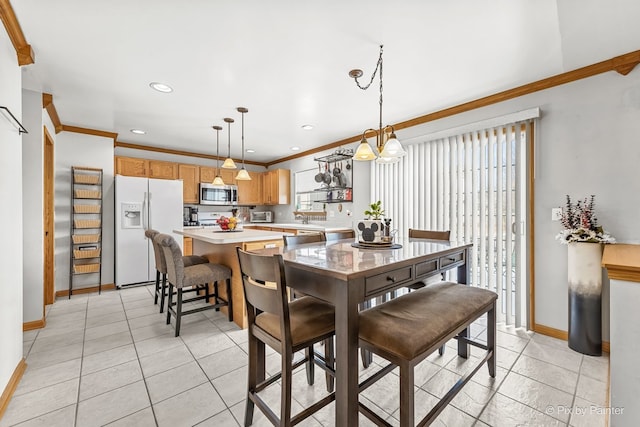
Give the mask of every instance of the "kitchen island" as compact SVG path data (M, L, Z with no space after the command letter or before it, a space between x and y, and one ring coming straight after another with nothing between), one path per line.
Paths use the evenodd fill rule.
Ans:
M177 234L193 239L193 254L206 257L210 262L224 265L232 269L232 286L233 314L234 322L242 328L246 328L246 311L240 271L236 251L236 246L246 250L252 250L273 247L284 246L283 236L291 233L250 229L244 229L240 231L231 231L225 232L213 230L209 228L198 228L194 229L172 230ZM226 299L226 291L224 286L219 286L220 295ZM221 309L226 312L226 306Z
M327 233L341 231L350 230L352 227L342 226L328 226L324 224L284 223L251 223L245 225L245 228L257 229L258 230L282 231L297 234L319 232L323 232Z

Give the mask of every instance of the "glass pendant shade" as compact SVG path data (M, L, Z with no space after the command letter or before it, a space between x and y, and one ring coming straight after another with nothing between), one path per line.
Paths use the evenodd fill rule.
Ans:
M225 184L220 175L216 176L212 183L213 185L218 186L224 186Z
M402 157L382 157L382 155L381 155L374 161L378 164L386 165L388 164L392 164L400 162L401 158Z
M353 157L353 160L362 161L370 161L375 159L376 155L367 141L363 138L356 151Z
M237 167L234 162L229 156L224 162L221 167L221 168L230 169L237 169Z
M242 180L246 181L251 180L251 178L246 169L243 168L239 170L239 171L235 178L238 182L238 180Z
M391 134L391 137L387 140L381 153L380 152L380 157L387 158L398 158L407 155L400 143L395 136L395 134Z

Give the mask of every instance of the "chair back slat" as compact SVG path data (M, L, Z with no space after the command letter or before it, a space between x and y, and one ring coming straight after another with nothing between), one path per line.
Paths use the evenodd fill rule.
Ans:
M420 230L418 229L409 229L409 237L418 238L449 241L450 239L450 230L444 231Z
M180 247L173 237L167 234L160 233L156 236L155 240L163 250L164 258L166 264L167 276L170 283L179 288L183 287L184 269L184 264Z
M282 317L286 317L288 323L288 310L286 290L286 284L284 283L284 264L281 255L261 255L244 251L237 247L237 252L239 261L245 298L248 311L253 308L262 312L267 312L276 314ZM266 282L275 282L275 288L264 284Z
M319 232L316 234L306 234L291 236L283 236L285 246L291 246L309 243L321 242L326 240L324 232Z
M154 252L156 270L162 273L166 274L167 272L166 263L164 257L163 251L159 244L155 241L155 237L160 234L157 230L149 229L145 231L145 236L151 240Z
M342 230L344 231L326 232L325 234L327 242L328 241L332 241L344 239L353 239L355 238L355 234L354 230Z

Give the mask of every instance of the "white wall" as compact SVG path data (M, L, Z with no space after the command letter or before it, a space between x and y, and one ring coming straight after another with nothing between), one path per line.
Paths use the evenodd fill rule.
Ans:
M0 197L2 201L0 208L0 224L2 224L2 243L4 248L0 257L0 287L2 295L0 302L0 392L4 391L8 383L23 355L22 341L23 337L22 329L23 317L22 301L23 297L23 277L22 266L23 260L22 217L22 139L15 126L7 118L4 112L0 112ZM0 31L0 95L1 105L8 107L20 121L22 117L21 94L21 72L17 62L15 51L3 27Z
M114 153L113 139L104 137L68 132L62 132L57 135L55 149L55 285L55 290L67 290L69 285L69 273L71 196L71 166L81 166L103 169L103 188L102 269L102 284L114 284L114 212L113 157ZM78 288L96 285L94 275L85 275L74 278L74 288Z

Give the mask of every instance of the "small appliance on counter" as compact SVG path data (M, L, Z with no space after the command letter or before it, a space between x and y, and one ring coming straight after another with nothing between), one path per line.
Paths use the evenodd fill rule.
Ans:
M198 208L196 207L188 207L188 206L183 208L183 226L197 226L199 225L198 216Z
M250 222L253 223L272 223L273 221L273 212L271 211L251 211L250 214Z

